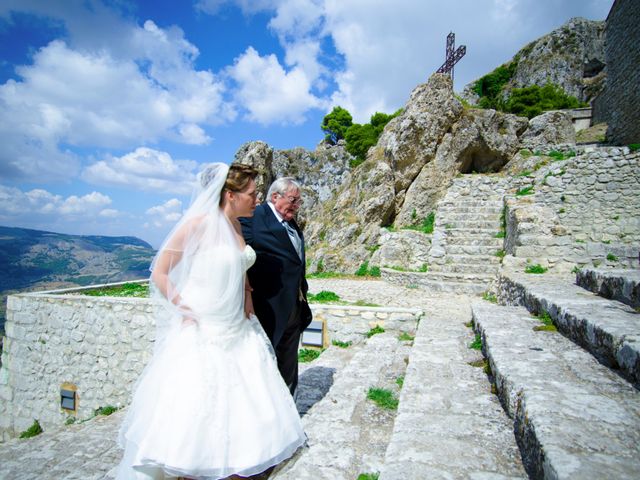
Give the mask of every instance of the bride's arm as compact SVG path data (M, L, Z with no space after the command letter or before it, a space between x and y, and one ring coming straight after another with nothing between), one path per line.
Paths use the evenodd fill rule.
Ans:
M194 317L192 310L187 305L183 304L182 298L174 286L170 279L170 272L178 265L182 258L183 254L183 247L188 233L194 226L185 224L174 236L168 244L159 254L152 273L151 279L163 296L174 305L183 313L183 323L197 323Z
M244 297L244 306L245 316L249 317L256 314L255 313L252 300L252 292L253 290L249 283L248 278L245 278Z

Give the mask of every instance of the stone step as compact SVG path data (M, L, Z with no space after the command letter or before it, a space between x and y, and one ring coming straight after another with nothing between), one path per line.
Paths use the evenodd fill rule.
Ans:
M512 305L523 305L530 311L536 313L547 312L560 332L590 352L602 363L615 369L636 386L640 386L640 313L628 306L619 302L602 298L572 283L568 278L545 275L519 274L510 272L499 274L497 284L497 296L501 303Z
M483 261L485 260L490 263L497 261L499 262L500 258L496 256L496 253L503 249L499 248L501 247L476 245L464 245L454 244L450 245L448 243L445 248L447 255L457 259L457 258L470 257L468 256L478 257L478 259Z
M577 285L601 296L610 299L616 300L626 304L636 309L640 307L640 270L634 269L600 269L590 268L580 270L576 276L576 281Z
M269 478L273 480L305 480L309 479L350 480L357 478L360 473L379 471L383 463L385 451L391 435L395 412L381 409L366 398L370 386L397 390L396 378L403 376L406 365L404 358L408 358L411 346L407 343L399 341L396 333L384 333L372 336L361 349L355 353L347 366L333 375L333 384L326 395L310 409L303 418L303 425L308 438L308 447L300 451L289 460L280 465Z
M456 229L490 229L496 232L500 230L502 224L499 219L489 220L484 220L480 219L474 220L464 220L450 221L444 218L439 218L436 224L437 227L444 227L445 230Z
M451 237L484 236L487 238L497 238L495 237L499 232L501 227L495 228L463 228L456 227L444 229L447 238Z
M503 209L502 202L500 202L495 205L487 204L480 207L464 205L465 204L453 204L441 205L437 207L437 216L453 214L467 214L472 215L476 213L481 213L489 215L495 215L499 217L502 213Z
M430 264L429 271L433 274L443 272L465 274L472 275L470 274L481 273L494 276L497 274L501 267L501 263L487 264L489 263L471 264L466 264L447 263L443 264Z
M496 238L495 236L473 235L468 235L466 236L447 236L445 241L448 247L455 245L470 245L481 246L494 247L496 251L502 249L504 245L504 238Z
M481 353L468 347L473 340L473 331L464 325L471 320L469 300L463 297L441 295L425 304L425 321L420 322L409 359L392 436L386 452L384 464L379 476L380 480L455 479L526 479L513 431L512 423L502 408L497 397L491 393L489 381L482 369L469 364L482 359Z
M640 479L640 393L627 382L611 370L600 364L588 353L557 332L533 331L541 323L522 307L502 307L482 301L475 301L472 306L474 327L481 334L484 352L490 364L497 391L507 412L513 419L515 433L529 478L578 479L606 478L627 479Z
M437 204L437 209L450 207L455 208L460 208L462 207L479 209L480 210L485 207L494 208L499 207L502 212L503 204L503 200L501 196L493 198L482 198L462 196L454 196L450 197L446 197Z
M466 212L448 211L438 211L438 218L441 219L441 223L461 221L483 220L492 221L500 221L500 213L487 212L484 208L480 210L472 212L464 211Z
M451 273L429 272L425 273L413 272L401 272L390 269L381 268L382 279L390 283L411 288L417 288L433 292L444 292L454 294L465 294L478 295L487 291L495 276L490 274L482 274L470 275L459 273Z

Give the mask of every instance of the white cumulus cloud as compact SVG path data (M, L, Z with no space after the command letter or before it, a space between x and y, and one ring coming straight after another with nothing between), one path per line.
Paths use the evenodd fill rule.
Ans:
M192 193L195 184L197 163L189 160L174 160L168 153L145 147L139 147L134 151L119 157L109 156L85 168L81 175L82 179L90 184L116 186L138 190L161 193L168 192L187 195Z
M180 218L182 214L182 202L174 197L163 204L152 207L147 210L146 213L150 218L149 222L145 223L145 228L159 228L175 224Z
M282 66L275 55L260 56L254 48L250 47L240 56L236 59L235 63L229 70L230 74L239 84L237 99L248 111L247 115L249 119L266 125L276 123L302 123L305 119L305 113L311 108L317 108L322 105L322 101L310 92L311 81L303 70L297 67L287 71Z

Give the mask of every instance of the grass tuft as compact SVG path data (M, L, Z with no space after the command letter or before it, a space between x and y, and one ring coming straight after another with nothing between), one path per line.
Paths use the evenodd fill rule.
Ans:
M541 265L537 264L529 264L531 265L527 265L525 269L525 273L534 274L543 274L548 271L548 268L542 267Z
M477 350L481 350L482 348L482 342L481 335L476 333L474 341L470 344L469 343L469 348Z
M298 361L302 363L307 363L311 362L316 359L320 356L321 352L320 350L310 349L303 349L298 350Z
M522 196L534 194L534 187L532 186L527 186L529 187L524 187L516 191L515 195L518 196Z
M413 341L415 338L416 337L412 335L407 332L401 332L398 337L399 340L402 341Z
M494 294L487 291L488 292L484 292L482 297L483 299L484 300L492 303L496 303L498 302L497 298Z
M385 409L393 410L397 410L399 401L393 392L387 389L371 387L367 394L367 398L375 403L379 407Z
M307 297L309 302L319 303L323 303L339 301L340 297L334 292L322 290L317 294L307 293Z
M332 340L332 345L336 346L340 348L347 348L351 346L353 342L349 341L345 342L337 340Z
M33 437L38 435L44 431L40 425L38 420L34 420L34 423L26 430L20 433L19 438L24 439Z
M376 326L372 328L365 334L367 338L371 338L373 336L377 334L384 333L385 331L386 330L382 327L378 325L376 325Z

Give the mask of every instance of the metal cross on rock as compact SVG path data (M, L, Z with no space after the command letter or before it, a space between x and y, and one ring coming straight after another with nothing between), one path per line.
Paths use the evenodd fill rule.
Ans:
M438 69L436 73L449 73L453 83L454 73L454 65L465 55L466 51L466 46L463 45L459 47L454 52L455 44L455 34L451 31L447 37L446 54L446 59L443 65Z

